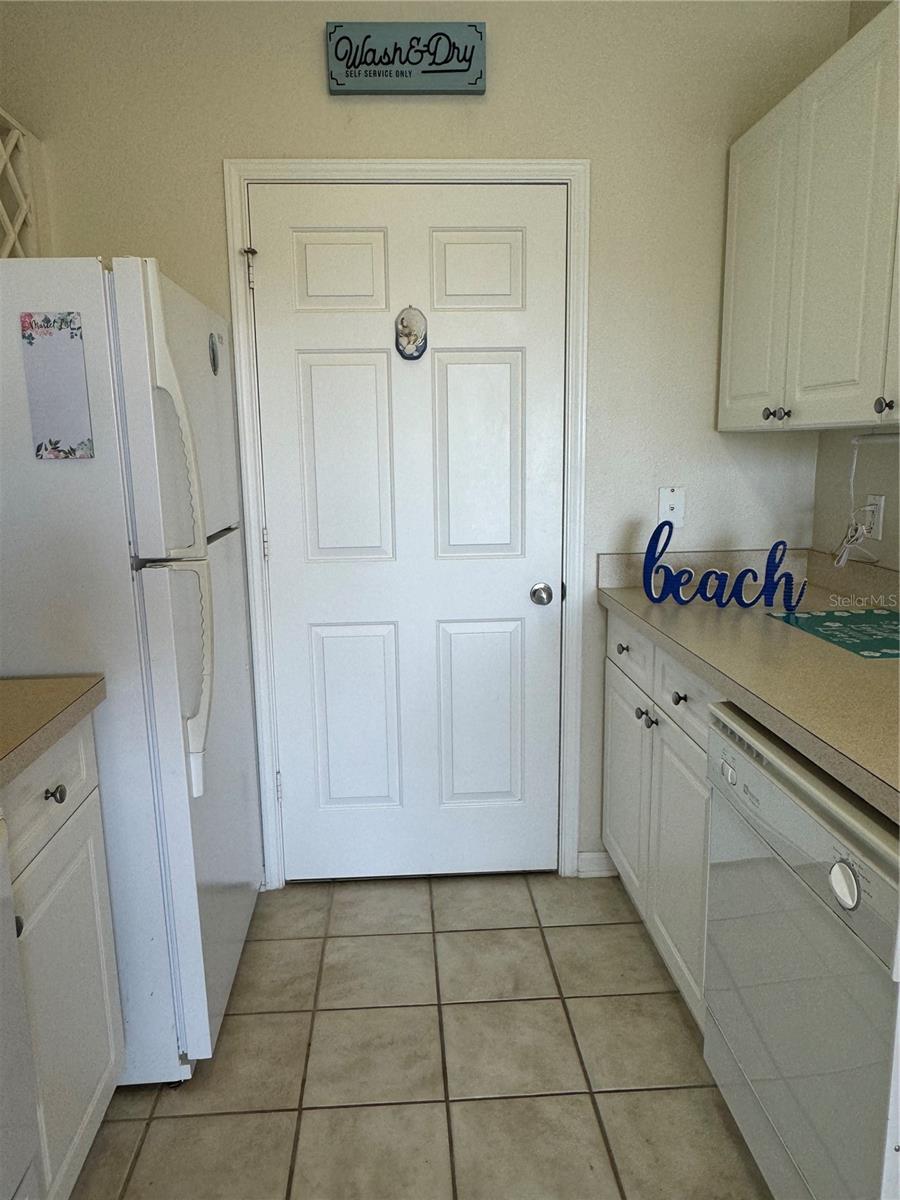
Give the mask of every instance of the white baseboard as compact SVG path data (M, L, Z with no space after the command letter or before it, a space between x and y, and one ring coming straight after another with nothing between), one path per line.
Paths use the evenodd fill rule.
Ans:
M578 877L610 877L617 876L618 872L610 855L605 851L597 852L578 852Z

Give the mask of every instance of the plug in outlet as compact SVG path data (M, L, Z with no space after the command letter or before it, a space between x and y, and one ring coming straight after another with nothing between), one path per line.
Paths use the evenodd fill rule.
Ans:
M883 495L870 495L866 497L866 506L867 511L864 524L867 538L871 540L881 540L883 535L883 525L885 498Z

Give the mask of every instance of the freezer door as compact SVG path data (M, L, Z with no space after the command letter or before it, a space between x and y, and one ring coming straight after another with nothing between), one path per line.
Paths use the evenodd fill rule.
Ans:
M188 402L167 343L158 268L153 260L114 259L114 298L129 476L134 515L133 552L139 558L150 560L204 557L206 550L206 525L198 455Z
M240 518L233 378L229 325L225 320L163 275L159 275L159 292L161 297L166 346L180 382L195 440L204 506L207 536L236 525ZM160 336L158 330L153 330L158 345Z
M211 593L207 560L146 566L138 575L145 609L153 720L167 877L168 914L179 1047L191 1059L210 1057L214 1043L207 996L192 807L195 792L202 793L202 771L191 765L204 749L212 686L212 658Z

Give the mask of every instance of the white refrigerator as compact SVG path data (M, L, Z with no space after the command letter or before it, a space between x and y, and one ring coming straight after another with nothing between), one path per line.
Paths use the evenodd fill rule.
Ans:
M0 263L0 675L104 672L108 697L94 715L103 815L125 1031L124 1083L183 1079L213 1050L263 873L248 622L228 323L162 275L153 259L121 258L108 271L98 259L8 260Z

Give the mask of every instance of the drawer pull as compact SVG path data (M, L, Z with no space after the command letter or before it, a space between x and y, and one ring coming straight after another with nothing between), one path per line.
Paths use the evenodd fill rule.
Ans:
M44 796L44 800L53 800L56 804L61 804L65 802L67 797L67 787L63 784L59 784L52 789L45 789Z
M686 694L677 692L677 690L672 693L672 702L674 706L677 706L683 702L686 702L688 698Z
M630 647L626 644L619 642L616 647L616 650L619 655L621 655L629 651Z
M15 923L16 939L20 938L24 929L24 920L20 915L16 914L15 917Z

